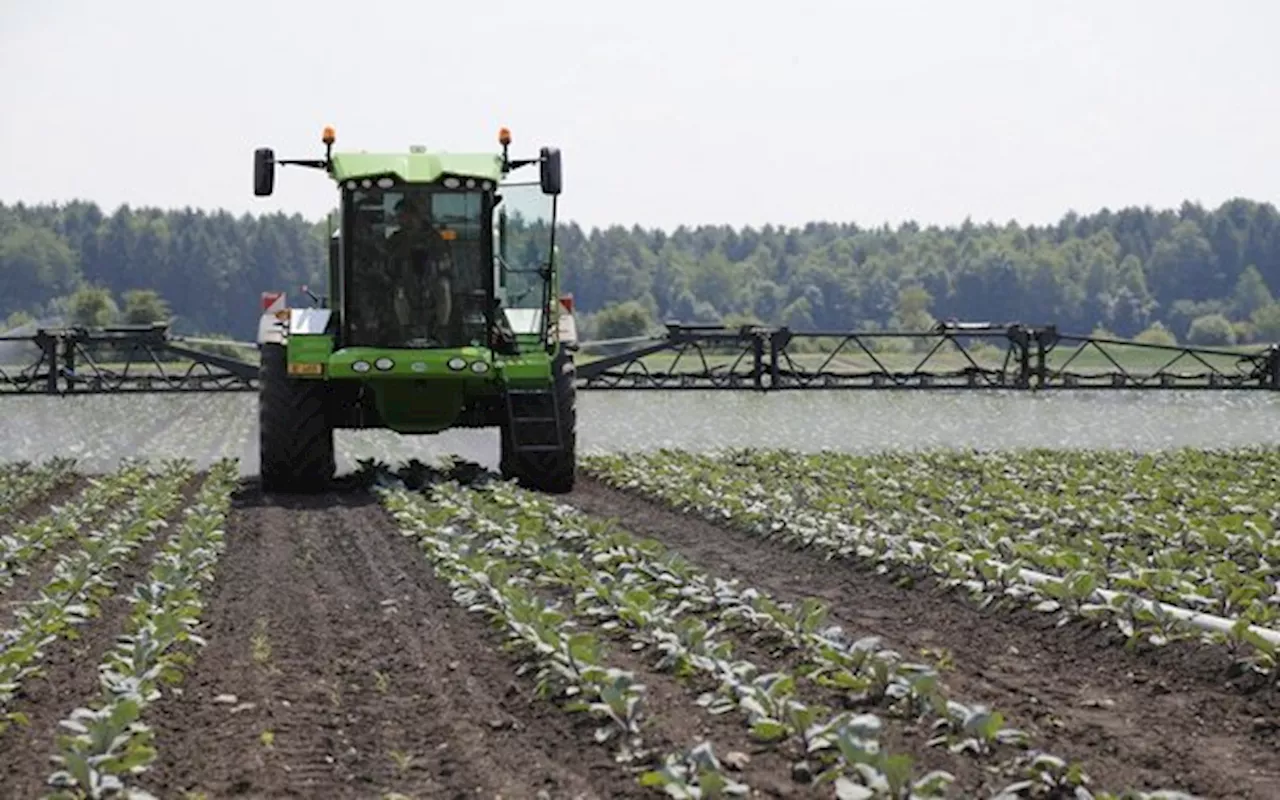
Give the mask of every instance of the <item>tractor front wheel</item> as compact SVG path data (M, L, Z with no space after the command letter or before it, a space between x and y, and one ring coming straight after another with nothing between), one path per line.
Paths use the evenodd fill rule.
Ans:
M333 430L326 413L326 384L322 381L289 379L285 346L280 344L264 344L261 354L259 405L260 472L262 489L267 492L296 493L301 494L326 490L336 471Z

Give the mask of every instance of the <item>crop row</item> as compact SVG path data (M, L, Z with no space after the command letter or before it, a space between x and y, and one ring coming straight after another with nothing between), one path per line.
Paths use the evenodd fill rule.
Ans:
M48 492L60 484L72 477L76 462L72 459L62 458L53 458L35 467L26 462L14 462L0 465L0 520L16 511L29 502Z
M918 524L990 550L999 558L1021 558L1050 574L1063 575L1079 565L1173 602L1186 602L1207 613L1247 617L1258 624L1270 624L1280 618L1280 596L1275 587L1280 574L1280 541L1274 534L1280 519L1280 494L1272 478L1280 460L1267 451L1212 453L1185 451L1174 455L1137 457L1112 454L939 454L918 458L860 459L846 456L748 452L729 455L736 463L796 486L807 503L829 500L861 513L869 523L902 524L906 508Z
M1144 637L1157 644L1194 633L1239 649L1258 671L1274 671L1280 636L1272 627L1280 616L1280 541L1275 536L1278 494L1271 477L1280 459L1266 450L1220 456L1201 452L1161 456L1027 452L1011 454L928 454L860 456L746 450L707 455L673 451L587 457L587 468L610 485L643 494L704 518L838 557L873 562L883 571L902 566L924 568L950 585L963 586L983 603L1006 599L1027 603L1064 621L1081 615L1114 624L1130 638Z
M183 645L203 646L204 642L195 632L204 606L203 597L214 577L214 568L225 547L223 525L239 470L234 459L214 463L192 504L185 509L180 526L153 558L148 575L131 589L131 612L114 648L107 652L99 666L101 693L94 703L73 709L60 724L69 733L59 738L55 761L62 767L51 775L48 783L61 789L55 798L108 797L152 798L152 794L126 785L144 772L156 756L152 730L141 721L146 708L161 696L160 685L179 682L190 655Z
M166 517L181 500L181 487L192 477L193 469L189 461L164 462L156 472L147 474L133 496L118 502L118 508L99 529L88 531L77 538L80 548L62 554L54 566L51 578L35 598L19 604L14 613L15 626L0 633L0 729L13 722L26 723L25 715L12 709L24 682L39 674L47 647L58 640L77 636L76 629L98 614L102 601L114 592L113 573L131 558L136 551L166 525Z
M105 516L107 511L126 497L135 493L147 477L146 465L136 462L128 462L118 471L99 478L91 479L83 491L63 505L51 508L48 513L31 521L18 523L9 534L0 537L0 594L9 589L18 577L27 573L29 565L41 555L62 542L87 533L91 524Z
M923 726L931 735L918 746L945 748L953 759L975 759L982 782L1002 776L1010 783L995 793L1000 797L1033 796L1032 791L1082 789L1082 771L1051 755L1024 750L1027 735L1005 726L1000 713L951 700L932 666L908 662L870 637L851 641L840 629L826 624L824 607L811 600L793 607L735 582L714 578L658 546L536 495L499 483L484 491L464 490L453 484L436 485L431 502L403 490L386 491L384 500L407 535L415 536L463 606L490 615L525 652L544 692L571 699L569 708L597 713L605 720L596 739L618 741L618 761L648 763L639 780L679 798L746 792L748 787L725 772L707 740L659 759L647 749L645 689L634 673L609 666L609 645L651 658L652 669L689 686L689 703L711 715L736 715L747 738L770 746L793 763L793 773L844 797L945 796L957 777L938 769L919 776L910 753L889 751L883 734L890 725L905 730Z

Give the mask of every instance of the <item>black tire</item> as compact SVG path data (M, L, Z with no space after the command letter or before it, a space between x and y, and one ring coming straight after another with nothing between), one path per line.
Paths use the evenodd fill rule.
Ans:
M267 492L306 494L327 490L336 471L333 430L326 413L327 384L320 381L293 380L288 377L285 347L280 344L265 344L261 352L259 403L260 470L262 489Z
M515 479L519 485L532 490L553 494L563 494L573 491L576 478L576 368L568 352L564 348L552 363L554 395L557 403L562 449L552 452L517 452L512 445L509 423L501 428L500 472L505 479Z

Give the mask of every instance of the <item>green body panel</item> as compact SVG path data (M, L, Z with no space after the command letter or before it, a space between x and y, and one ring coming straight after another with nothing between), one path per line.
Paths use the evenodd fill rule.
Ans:
M333 336L329 334L294 334L287 339L287 356L289 364L300 363L312 364L317 363L327 363L333 348Z
M411 382L394 380L375 380L367 383L374 391L375 405L388 428L402 434L414 434L435 433L452 427L462 407L466 394L465 383L461 381L449 383L433 382L426 388Z
M337 182L391 174L406 182L421 183L432 183L447 175L476 178L498 183L502 176L502 159L498 154L475 153L335 153L332 157L333 177Z
M549 384L551 375L551 358L542 350L516 356L495 354L486 348L466 348L435 350L381 350L373 348L350 348L335 352L330 360L329 377L334 380L353 378L364 379L374 392L376 406L387 427L401 434L434 433L453 427L467 400L483 396L497 396L504 383L509 386L544 387ZM389 357L396 363L390 370L356 374L349 366L361 358L372 364L379 357ZM462 370L452 370L446 362L458 357L465 359L469 364ZM473 372L470 365L477 362L489 364L489 370L480 374Z
M542 387L549 385L552 379L551 371L552 357L542 349L529 352L523 352L516 356L502 356L498 358L502 375L508 385L525 388L535 385Z
M517 355L495 354L490 349L473 347L446 349L396 349L356 347L333 350L333 336L325 334L296 334L289 337L287 348L289 364L325 364L323 372L315 374L295 374L290 377L302 380L361 381L373 390L375 406L388 428L402 434L423 434L440 432L453 426L468 399L499 394L502 384L518 387L545 387L551 380L552 356L540 347ZM373 366L381 358L390 358L394 365L383 371ZM467 362L462 370L452 369L448 363L457 357ZM358 372L352 366L361 361L372 365L368 371ZM472 367L476 363L486 364L488 368L478 374Z
M395 349L364 347L350 347L334 351L328 360L328 378L333 379L367 379L372 378L446 381L450 383L489 382L495 378L493 353L486 348L471 347L444 349ZM394 364L389 370L373 368L365 372L357 372L352 365L362 361L371 365L381 358L389 358ZM462 370L451 369L447 363L456 358L462 358L466 363ZM477 363L486 364L485 372L477 373L472 370L472 365Z

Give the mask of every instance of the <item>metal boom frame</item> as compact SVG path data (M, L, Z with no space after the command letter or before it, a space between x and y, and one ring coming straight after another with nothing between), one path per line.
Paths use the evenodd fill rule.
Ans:
M40 329L28 336L0 336L0 349L6 344L34 346L33 360L22 366L0 364L0 396L40 394L51 395L256 391L259 368L253 364L183 346L184 340L169 337L167 323L148 326L119 326L100 329L72 328ZM174 364L175 359L187 362L184 367ZM205 340L188 340L197 343Z
M1280 346L1272 345L1253 354L1216 348L1132 342L1102 337L1059 333L1055 326L949 322L926 332L876 331L857 332L823 331L794 332L785 327L749 326L733 329L720 326L668 324L665 338L637 348L577 365L579 388L606 390L703 390L712 389L768 391L810 389L1238 389L1280 390ZM1130 348L1163 355L1161 366L1146 373L1124 367L1114 353L1117 348ZM879 342L894 341L920 354L912 368L891 370ZM1003 362L997 366L979 364L971 349L974 340L1003 348ZM1099 370L1070 369L1082 354L1096 352L1110 368ZM940 353L948 344L962 365L948 369L941 365ZM1059 366L1051 366L1050 357L1064 345L1074 345L1074 351ZM674 354L659 370L648 363L658 354ZM1226 370L1209 361L1234 358L1234 370ZM1196 366L1196 371L1174 371L1183 360ZM692 367L678 369L687 356Z
M950 322L926 332L878 331L854 332L792 331L785 327L668 324L665 338L622 340L611 345L634 347L589 361L579 360L576 385L582 390L752 390L761 392L812 389L1145 389L1280 390L1280 346L1273 345L1248 354L1219 348L1153 344L1058 332L1055 326ZM166 323L149 326L39 329L34 335L0 336L0 356L5 344L31 345L32 361L22 366L0 364L0 397L22 395L71 395L133 393L257 392L259 367L254 364L193 349L184 344L239 344L170 337ZM1124 367L1114 351L1119 347L1161 354L1158 368L1144 372ZM981 364L972 351L974 341L997 345L1004 353L999 365ZM891 369L882 342L897 341L898 358L913 350L910 369ZM1105 369L1070 369L1085 353L1098 353ZM1067 345L1074 348L1062 363L1052 366L1050 359ZM960 366L944 367L942 350L949 349ZM1213 365L1212 360L1231 359L1233 370ZM609 342L583 343L586 349L611 346ZM1180 362L1192 364L1194 371L1175 371Z

